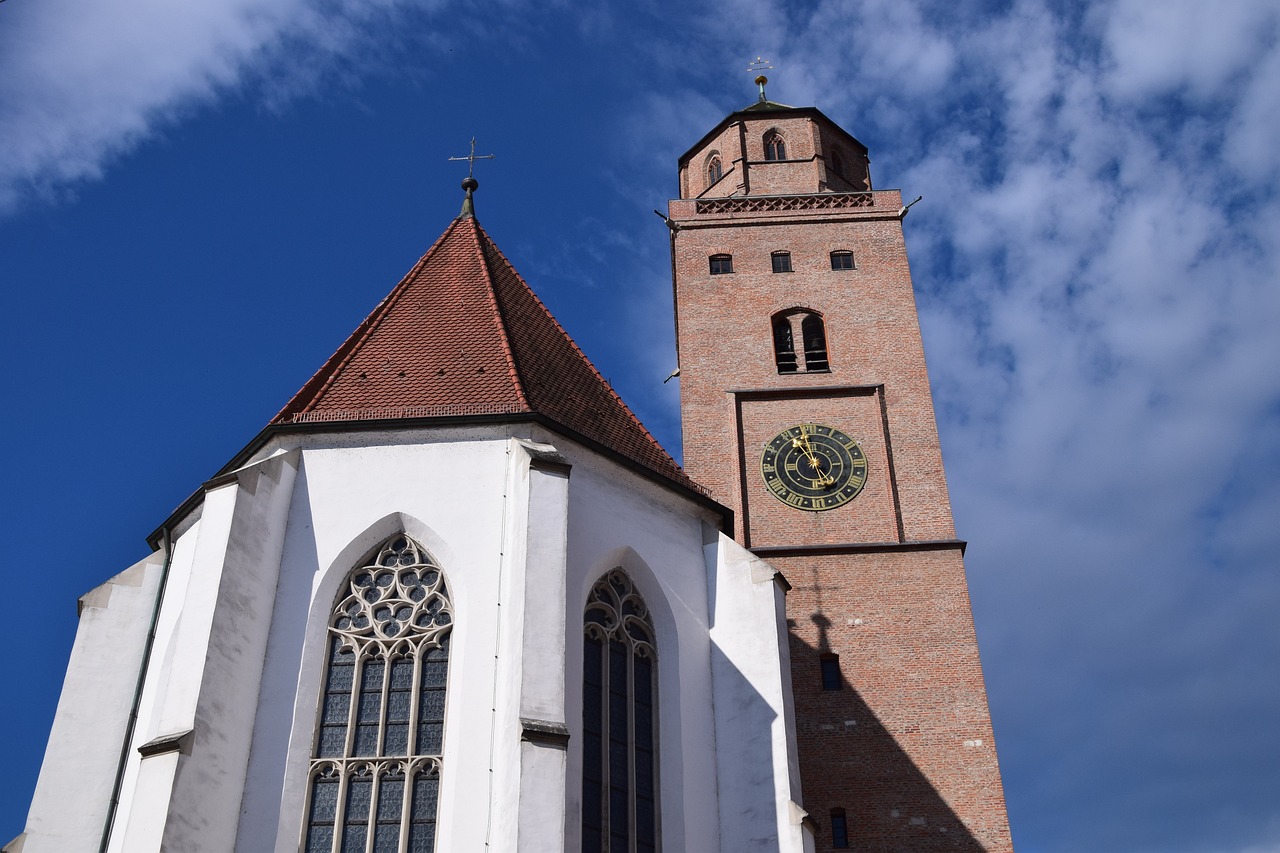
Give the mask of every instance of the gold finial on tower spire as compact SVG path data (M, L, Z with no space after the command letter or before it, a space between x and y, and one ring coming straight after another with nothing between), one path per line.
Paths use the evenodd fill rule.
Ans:
M748 64L747 71L760 72L773 69L775 67L770 64L768 60L764 60L761 56L757 56L755 60ZM763 103L767 101L765 90L765 86L769 79L761 72L756 76L754 81L759 88L759 101Z

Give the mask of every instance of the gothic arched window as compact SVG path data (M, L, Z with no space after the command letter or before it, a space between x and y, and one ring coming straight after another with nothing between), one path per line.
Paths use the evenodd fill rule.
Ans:
M771 130L764 135L764 147L765 159L769 161L783 160L787 159L785 143L781 134L776 130Z
M646 606L625 572L621 568L610 571L594 585L587 601L584 621L582 853L654 853L658 850L656 656L653 627Z
M435 845L452 609L442 572L423 548L403 533L387 539L344 580L329 620L325 687L310 773L305 853L399 853L431 853Z
M723 170L721 158L717 153L713 153L710 157L707 164L707 184L708 188L720 181L723 176Z

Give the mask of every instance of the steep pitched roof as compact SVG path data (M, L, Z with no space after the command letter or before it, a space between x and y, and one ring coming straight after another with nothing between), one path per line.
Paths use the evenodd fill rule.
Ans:
M477 416L539 416L686 487L694 484L616 394L494 244L473 216L461 216L452 223L403 279L270 423L274 426L305 423L366 421Z

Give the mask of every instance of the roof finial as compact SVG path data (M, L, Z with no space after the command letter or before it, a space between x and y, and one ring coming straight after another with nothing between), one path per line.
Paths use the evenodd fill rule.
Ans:
M765 70L770 70L775 67L770 64L768 60L764 60L761 56L757 56L755 60L748 65L747 71L761 72ZM759 100L762 104L767 102L765 91L765 86L769 79L762 73L756 76L754 82L759 86Z
M475 151L476 141L473 136L470 143L470 153L465 157L449 157L448 161L459 161L466 160L469 164L468 176L463 181L461 185L465 192L465 196L459 218L469 218L474 217L474 208L473 193L478 187L478 181L473 177L474 164L477 159L493 159L495 155L477 155Z

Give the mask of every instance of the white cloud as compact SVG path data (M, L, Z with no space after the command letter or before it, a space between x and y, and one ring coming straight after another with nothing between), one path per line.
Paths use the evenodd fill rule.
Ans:
M0 159L0 215L14 212L28 201L64 194L80 180L100 178L112 161L181 118L248 83L259 85L262 103L275 107L314 87L358 52L363 74L376 69L407 35L390 24L410 10L428 14L442 6L445 0L377 0L373 2L302 0L224 0L220 2L173 3L162 0L122 0L112 3L84 3L73 0L47 0L37 3L11 3L0 6L0 134L5 141L5 156ZM430 42L431 32L416 32L412 37Z

